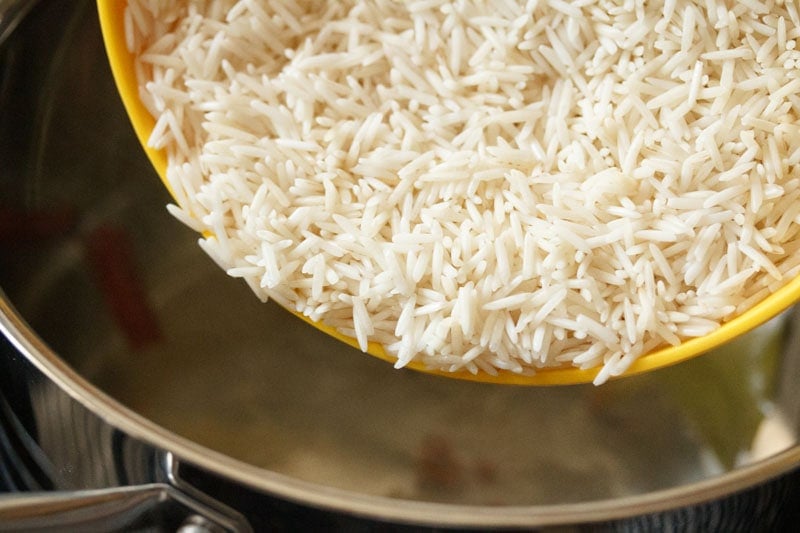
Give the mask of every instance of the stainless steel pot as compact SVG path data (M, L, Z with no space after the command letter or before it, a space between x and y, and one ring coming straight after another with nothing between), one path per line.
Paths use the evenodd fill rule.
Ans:
M291 529L299 525L339 529L414 526L437 527L575 527L581 530L702 530L774 529L799 518L800 347L793 311L724 349L676 367L603 385L529 389L465 383L393 369L325 337L275 306L261 304L237 281L229 279L198 250L193 234L166 215L167 196L137 144L110 78L91 1L42 0L0 47L0 301L0 470L0 481L17 494L0 497L0 528L139 526L234 530Z

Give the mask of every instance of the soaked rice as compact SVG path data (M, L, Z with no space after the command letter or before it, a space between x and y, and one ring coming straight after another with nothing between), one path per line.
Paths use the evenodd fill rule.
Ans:
M800 271L800 170L800 50L800 19L796 2L585 1L311 1L299 2L130 0L125 19L129 48L136 53L142 99L157 119L149 144L168 152L167 177L179 205L169 210L189 226L209 236L199 243L231 276L243 278L261 299L269 298L357 339L363 350L371 340L382 344L400 368L413 360L444 371L533 373L539 368L566 365L601 369L596 384L623 372L636 358L657 348L707 334L783 285Z

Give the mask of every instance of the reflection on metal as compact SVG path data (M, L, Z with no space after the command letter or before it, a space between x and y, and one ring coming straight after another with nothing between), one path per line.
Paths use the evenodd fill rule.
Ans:
M752 446L748 453L747 462L755 462L769 458L794 446L797 441L797 436L793 426L789 425L784 417L780 412L776 411L762 419L762 420L754 437Z
M9 480L16 480L13 489L24 492L0 499L0 530L42 531L85 530L118 530L156 526L166 530L238 532L252 531L245 518L229 507L200 492L180 478L180 463L172 453L159 451L127 436L68 396L48 379L31 379L25 385L27 397L6 397L7 386L0 389L0 461ZM12 406L23 407L28 403L33 419L22 420L16 415ZM22 378L25 368L17 364L14 372ZM92 487L111 487L105 490Z
M251 530L245 524L225 519L218 521L216 515L208 516L203 508L198 513L197 505L168 485L151 484L141 486L94 490L48 493L24 493L8 496L0 500L0 526L7 531L24 531L39 532L72 530L77 531L110 531L143 530L158 528L165 531L193 531L200 533L246 532Z
M0 0L0 46L8 38L25 16L34 6L37 0Z

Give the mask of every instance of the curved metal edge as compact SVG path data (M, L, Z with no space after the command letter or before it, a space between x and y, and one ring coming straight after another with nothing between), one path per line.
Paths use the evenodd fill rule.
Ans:
M472 506L402 500L365 495L310 483L249 465L208 449L172 433L129 410L91 385L67 365L29 328L0 291L0 329L24 357L72 398L119 430L154 447L174 453L176 458L258 491L305 505L383 521L389 520L418 525L464 527L536 527L609 521L699 504L737 492L781 475L800 465L800 446L795 446L766 460L730 472L717 478L647 494L613 499L567 504L535 506Z

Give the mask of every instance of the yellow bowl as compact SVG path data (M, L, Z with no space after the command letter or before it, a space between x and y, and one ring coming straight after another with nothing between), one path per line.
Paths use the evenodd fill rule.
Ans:
M148 147L147 142L155 124L155 120L139 99L139 88L135 73L135 57L127 50L124 23L124 11L127 0L97 0L103 38L114 78L125 107L140 142L165 185L171 190L165 178L167 161L165 152ZM760 325L800 300L800 275L744 313L724 324L710 334L688 340L679 345L666 347L642 356L635 361L622 376L629 376L657 369L684 361L720 346ZM560 385L592 382L600 368L582 370L571 366L541 369L531 376L500 371L496 376L485 373L473 374L467 371L447 372L428 369L418 362L411 362L407 368L453 378L490 383L520 385ZM316 328L354 347L358 347L357 341L324 324L313 321L299 313L290 311ZM395 358L386 353L381 344L369 343L368 354L393 363Z

